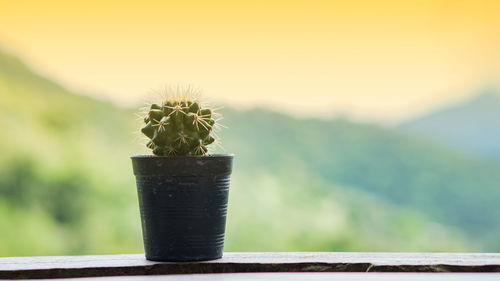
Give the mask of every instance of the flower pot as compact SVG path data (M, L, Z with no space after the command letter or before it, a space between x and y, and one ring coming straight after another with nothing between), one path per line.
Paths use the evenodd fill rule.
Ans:
M147 260L160 261L197 261L217 259L222 257L223 251L229 187L232 168L233 155L221 154L219 155L193 156L135 156L131 157L137 185L145 252Z

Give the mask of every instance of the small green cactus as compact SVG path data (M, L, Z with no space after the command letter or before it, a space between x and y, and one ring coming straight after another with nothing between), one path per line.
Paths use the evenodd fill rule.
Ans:
M145 116L142 117L145 124L141 129L142 133L149 138L146 146L152 150L153 154L160 156L175 155L189 155L198 156L206 154L208 151L207 146L214 142L213 131L216 121L213 117L214 113L212 109L202 107L198 101L185 98L171 98L165 100L161 105L153 103L149 108Z

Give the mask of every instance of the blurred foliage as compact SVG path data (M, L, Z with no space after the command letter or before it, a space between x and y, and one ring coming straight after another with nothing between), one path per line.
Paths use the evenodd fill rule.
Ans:
M227 109L224 121L229 128L220 132L226 152L236 154L230 194L226 247L229 251L500 251L499 208L496 203L500 199L498 163L468 157L457 152L371 125L350 123L344 120L300 120L259 109L243 112ZM0 136L0 256L125 253L142 252L142 240L134 179L129 159L130 155L149 153L134 135L141 124L135 120L134 110L123 109L109 103L74 94L58 85L34 73L16 58L0 52L0 125L3 132Z

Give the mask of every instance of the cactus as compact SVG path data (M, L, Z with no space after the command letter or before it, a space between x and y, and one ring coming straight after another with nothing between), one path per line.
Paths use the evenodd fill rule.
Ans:
M200 103L196 100L191 100L187 98L171 98L165 100L161 105L153 103L149 107L145 116L141 117L145 124L141 129L142 133L149 138L146 146L152 150L153 154L158 156L177 155L186 155L201 156L208 152L207 146L215 142L213 130L217 121L213 118L215 114L212 109L202 107Z

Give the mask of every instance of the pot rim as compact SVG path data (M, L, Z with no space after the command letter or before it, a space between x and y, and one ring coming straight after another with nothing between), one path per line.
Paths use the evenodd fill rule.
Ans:
M176 159L195 158L234 158L234 154L208 154L199 156L187 155L182 155L160 156L149 154L147 155L136 155L129 157L132 159L156 158L169 159Z

